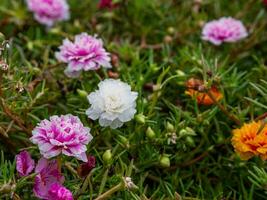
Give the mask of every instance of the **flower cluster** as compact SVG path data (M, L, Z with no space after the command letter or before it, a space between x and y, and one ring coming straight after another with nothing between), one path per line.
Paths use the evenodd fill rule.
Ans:
M216 86L214 85L207 91L209 92L203 91L201 90L205 89L205 87L203 81L198 79L196 79L192 78L188 80L186 84L187 87L186 94L192 96L190 97L196 98L198 104L203 105L210 105L214 104L214 100L209 96L211 95L217 101L219 101L223 97L222 93L218 90Z
M60 171L60 167L55 159L50 161L42 157L37 163L36 168L33 160L30 155L27 151L21 151L16 157L16 168L20 176L27 176L32 172L35 166L35 171L36 175L34 181L34 185L33 189L34 195L38 198L46 200L73 200L72 193L62 185L64 181L64 177Z
M84 71L93 70L97 70L102 66L105 68L112 68L110 63L111 59L108 52L104 49L103 45L103 41L95 36L91 36L86 33L82 33L75 36L74 43L68 39L64 39L62 46L59 47L60 51L56 53L56 57L59 61L69 64L65 71L65 74L70 77L78 77L83 69Z
M136 112L136 100L138 95L137 92L132 92L131 87L127 84L118 80L110 79L106 79L98 84L99 89L92 93L88 95L88 99L91 106L86 112L89 118L94 120L99 119L100 125L105 127L109 126L114 129L122 126L124 122L130 121L133 117Z
M66 1L67 0L26 0L28 8L30 11L34 12L34 18L40 23L45 25L49 27L53 26L55 22L61 21L69 19L69 7Z
M90 128L84 127L79 118L75 116L71 115L62 115L60 116L51 116L49 120L45 120L41 121L38 125L32 132L33 136L31 137L31 141L35 144L37 144L39 148L42 155L46 158L51 158L56 156L62 153L68 156L72 156L77 158L85 162L87 161L87 157L85 153L86 151L86 145L91 141L93 137L90 133Z
M202 32L202 39L210 42L214 44L215 45L219 45L224 42L235 42L242 39L247 37L248 35L246 28L244 26L241 21L234 19L230 17L223 17L218 20L214 20L209 22L204 25Z
M267 160L267 124L261 121L256 122L254 120L253 122L246 124L244 124L241 128L233 130L232 144L233 144L235 151L239 154L242 159L247 160L254 156L260 156L263 160Z

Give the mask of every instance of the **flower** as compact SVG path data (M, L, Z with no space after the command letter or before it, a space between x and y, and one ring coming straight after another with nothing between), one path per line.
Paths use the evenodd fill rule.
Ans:
M90 128L84 127L79 118L75 116L69 114L67 115L55 116L51 116L49 120L43 120L36 126L32 132L33 136L30 139L33 143L38 145L41 153L44 157L48 159L58 155L62 153L63 154L68 156L72 156L85 162L87 162L87 157L85 153L87 149L86 146L93 138L90 132Z
M95 166L96 161L94 156L88 156L88 160L87 162L82 164L78 167L77 171L80 177L84 177L88 175Z
M23 151L21 152L17 155L16 156L16 168L20 176L26 176L30 174L33 170L35 165L34 161L31 157L29 153L27 151Z
M263 3L266 7L267 5L267 0L263 0Z
M214 102L211 97L206 93L208 92L200 91L204 89L205 87L203 81L198 79L197 79L192 78L187 81L186 85L188 89L186 90L186 94L196 98L198 104L203 105L210 105L214 104ZM213 85L209 90L209 92L215 99L217 101L221 100L223 96L221 92L217 89L217 87Z
M67 0L26 0L28 8L30 11L34 12L34 18L40 23L45 25L49 27L53 26L55 22L61 21L69 19L69 7L66 1Z
M104 49L103 45L103 41L95 36L91 36L86 33L82 33L75 36L74 43L68 39L64 39L62 46L59 47L60 51L55 54L56 58L60 61L68 64L68 65L65 71L65 74L70 77L78 77L83 69L84 71L93 70L97 70L102 66L105 68L111 68L109 53Z
M259 121L257 122L253 121L253 122L246 124L244 124L241 128L233 130L232 144L236 152L240 155L241 159L247 160L254 156L260 156L263 160L267 160L267 124L264 122Z
M210 42L214 44L215 45L219 45L223 42L235 42L242 39L247 37L248 35L246 28L244 26L241 21L235 19L230 17L223 17L219 19L211 21L205 24L202 31L202 39Z
M58 183L55 183L51 185L48 192L48 199L51 200L73 200L73 197L71 192L66 188Z
M35 176L33 191L36 197L40 198L41 199L48 199L51 200L51 198L49 199L48 197L48 193L51 186L56 183L62 184L64 182L64 178L61 174L58 168L58 165L56 160L52 160L50 161L44 158L41 158L38 162L35 171L37 174L36 178Z
M117 7L118 4L117 3L113 3L113 0L100 0L98 6L99 9L102 9L107 8L112 9L116 7Z
M113 129L115 129L122 126L124 122L130 121L134 116L136 112L136 101L138 94L137 92L132 92L129 85L119 80L110 79L106 79L98 84L99 89L94 92L90 93L87 97L91 106L86 112L89 118L93 120L99 119L99 122L101 126L105 127L109 126Z

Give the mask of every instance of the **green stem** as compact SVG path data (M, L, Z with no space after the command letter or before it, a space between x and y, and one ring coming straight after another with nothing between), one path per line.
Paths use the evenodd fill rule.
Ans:
M118 191L119 191L125 187L124 183L119 183L119 184L113 187L103 194L97 197L95 200L102 200L106 199L112 195L114 193Z
M61 174L62 162L61 156L58 156L57 159L58 169Z

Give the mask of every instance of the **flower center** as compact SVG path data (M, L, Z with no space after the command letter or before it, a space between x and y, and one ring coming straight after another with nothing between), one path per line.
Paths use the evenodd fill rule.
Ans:
M107 97L105 103L106 110L110 112L119 112L119 110L122 106L121 100L118 96L112 95L108 96Z

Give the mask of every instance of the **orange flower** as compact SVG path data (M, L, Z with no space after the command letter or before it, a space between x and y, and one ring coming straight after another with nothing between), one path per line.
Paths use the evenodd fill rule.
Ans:
M239 129L234 129L233 131L232 144L236 152L240 155L241 159L246 160L247 160L254 156L260 156L263 160L267 160L267 124L265 124L261 121L256 122L254 120L253 122L246 124L245 124Z
M192 78L187 81L186 85L188 89L187 90L185 93L190 96L196 98L198 104L205 105L210 105L214 104L214 102L206 92L201 92L200 89L201 91L204 87L203 81L196 79ZM217 88L216 86L212 86L209 90L209 93L214 97L216 101L219 101L223 96Z

